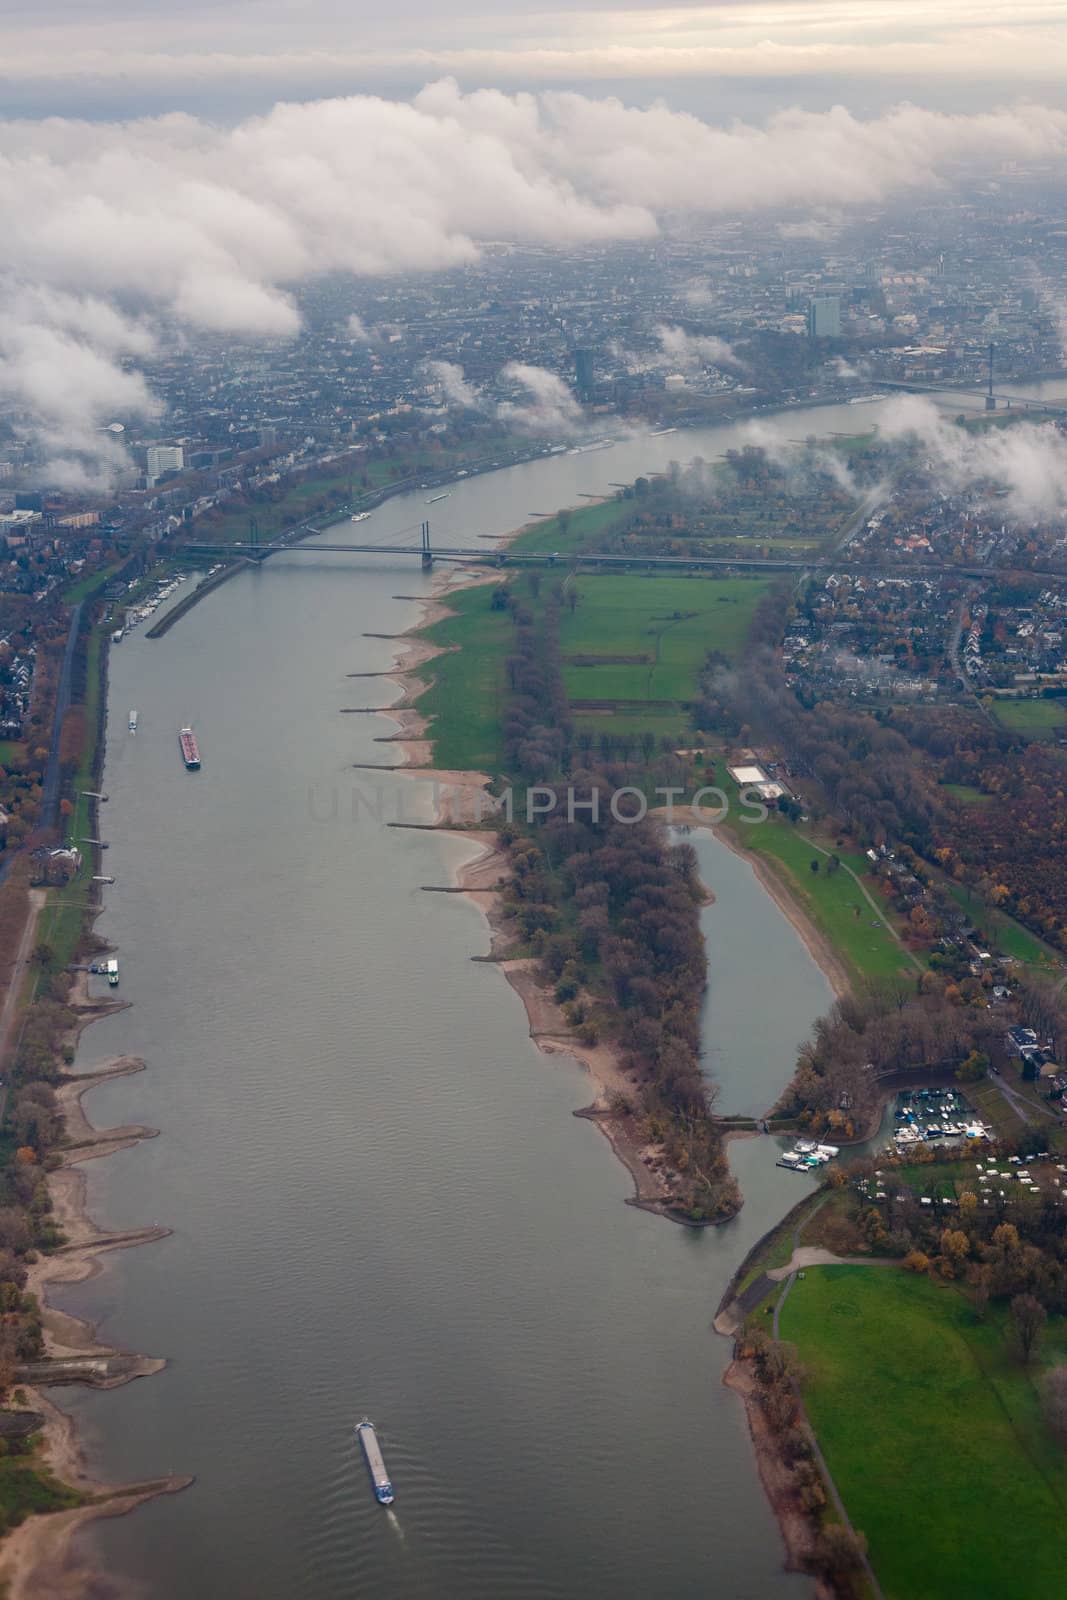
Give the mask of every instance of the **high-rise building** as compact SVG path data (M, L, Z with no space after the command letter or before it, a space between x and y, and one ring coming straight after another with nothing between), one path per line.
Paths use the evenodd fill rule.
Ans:
M183 471L184 465L184 452L181 446L152 446L147 449L147 480L150 487L167 473Z
M594 354L592 350L585 348L575 348L574 353L576 388L580 398L587 398L592 391L595 380L595 371Z
M808 332L810 338L835 338L841 336L841 303L839 295L824 295L812 298L809 303L808 312Z

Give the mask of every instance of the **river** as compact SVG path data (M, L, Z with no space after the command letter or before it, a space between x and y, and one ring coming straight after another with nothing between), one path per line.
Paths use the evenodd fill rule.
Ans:
M163 1222L175 1231L163 1244L106 1257L95 1280L54 1297L119 1345L169 1358L163 1374L107 1394L64 1390L95 1472L113 1480L195 1473L196 1486L84 1535L109 1570L155 1600L379 1597L728 1596L754 1600L806 1592L806 1581L781 1572L782 1546L760 1488L740 1402L720 1384L730 1348L708 1328L734 1266L812 1181L777 1169L767 1139L730 1147L746 1205L728 1227L690 1232L624 1205L631 1183L596 1127L569 1114L592 1097L583 1071L533 1048L519 1001L493 968L469 960L488 947L482 914L460 898L421 894L475 849L464 841L385 827L388 814L426 815L426 785L380 775L381 817L352 804L356 762L388 759L388 721L338 712L391 701L391 685L345 675L388 668L394 647L364 632L396 633L412 623L430 582L409 559L356 565L339 556L291 554L224 584L158 642L132 635L111 656L103 825L114 879L98 929L118 947L128 1009L85 1032L77 1068L124 1051L145 1056L147 1072L94 1089L86 1107L97 1125L143 1121L162 1136L85 1167L93 1216L112 1228ZM796 1047L830 997L821 973L744 862L706 835L694 840L717 903L703 914L711 962L705 1049L727 1112L763 1110L789 1076ZM464 482L433 509L435 540L461 543L696 452L711 456L741 435L731 427L622 443L613 450L544 460ZM350 1427L366 1411L377 1421L398 1494L394 1515L374 1506ZM868 424L876 406L805 413L803 432ZM422 495L404 496L374 514L397 530L424 516ZM189 720L198 728L204 770L184 773L175 734Z

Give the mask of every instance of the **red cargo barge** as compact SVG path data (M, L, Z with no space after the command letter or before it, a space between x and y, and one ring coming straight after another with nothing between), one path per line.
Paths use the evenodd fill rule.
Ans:
M185 727L180 730L179 741L182 757L187 770L199 770L201 765L200 753L194 733L190 727Z

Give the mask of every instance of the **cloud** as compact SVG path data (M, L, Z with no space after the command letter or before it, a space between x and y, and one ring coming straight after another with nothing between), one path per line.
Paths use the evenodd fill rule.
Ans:
M425 363L427 372L440 384L447 404L464 409L485 410L487 406L486 396L466 379L463 368L455 363L442 360L432 360Z
M915 396L899 396L886 407L880 419L880 435L889 439L905 438L915 441L949 491L992 484L1007 490L1006 498L997 502L1014 519L1031 522L1062 518L1067 510L1067 438L1054 423L1031 424L1026 422L980 430L965 430L949 420L930 402Z
M357 313L351 313L347 319L346 330L348 337L355 343L370 343L374 336Z
M458 268L476 260L483 243L502 240L560 247L650 238L666 213L711 214L870 203L903 191L934 188L960 169L989 170L1008 160L1061 159L1067 152L1067 113L1035 106L953 117L907 105L865 121L839 107L826 113L786 112L765 124L722 127L658 106L642 110L573 93L507 94L495 89L467 93L443 79L406 102L359 95L302 104L286 103L225 129L181 113L115 125L56 119L0 122L0 191L9 302L32 284L38 294L66 296L180 329L266 338L289 337L301 324L293 289L320 274L376 276ZM74 330L41 298L36 320L103 358L115 358L103 323ZM542 394L533 404L566 417L563 396ZM18 365L6 377L7 393L17 395Z
M98 299L77 297L46 290L25 290L9 295L0 314L0 394L28 424L41 457L40 476L52 485L74 489L102 489L130 467L123 448L115 437L98 431L117 416L152 417L161 409L141 375L118 364L123 354L147 355L154 346L150 332Z
M560 377L540 367L512 361L503 368L501 378L526 390L530 398L527 403L503 402L498 406L498 416L511 424L536 432L549 434L570 433L580 426L584 415L581 406L572 392Z
M669 366L678 370L690 370L709 365L722 367L739 368L744 365L736 355L727 341L716 336L690 334L678 326L659 324L654 331L661 348L656 361L658 365Z
M434 360L425 363L425 368L441 386L447 404L459 408L479 411L491 415L513 427L536 433L550 434L573 433L584 423L584 412L571 390L561 378L544 368L516 362L505 364L498 376L497 382L525 394L528 398L495 401L491 395L468 380L462 367L453 362Z

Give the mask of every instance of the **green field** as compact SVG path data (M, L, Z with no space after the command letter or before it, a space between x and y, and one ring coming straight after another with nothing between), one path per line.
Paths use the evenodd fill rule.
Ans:
M991 948L1000 953L1025 964L1048 969L1062 967L1062 958L1036 935L1002 911L987 904L965 886L944 880L950 895L968 914L987 937Z
M887 926L888 912L874 911L845 867L862 877L868 863L860 852L838 851L843 866L833 874L827 871L828 863L802 829L772 812L765 822L748 825L739 822L731 831L744 845L770 861L785 880L793 895L856 978L888 981L903 975L914 975L915 965ZM718 779L730 795L737 792L729 779ZM820 860L819 873L811 872L812 859ZM879 898L868 885L877 906Z
M1035 741L1051 740L1061 733L1067 723L1067 715L1062 701L1049 699L1029 700L1016 700L1002 699L993 701L991 708L992 714L1001 724L1012 732Z
M560 511L531 522L508 546L517 553L559 552L568 555L573 555L608 528L625 510L625 506L613 497L609 500Z
M766 580L685 578L640 574L576 577L570 579L561 625L564 683L575 710L575 723L579 730L640 737L645 732L677 738L685 737L689 721L685 705L695 694L708 651L717 650L730 659L737 654L751 624L754 609L768 588ZM595 708L581 708L582 702L607 702ZM578 598L572 611L568 600L571 588Z
M765 581L662 578L643 574L571 579L580 597L573 611L564 603L560 628L563 656L649 656L645 665L564 666L564 681L571 699L631 700L632 706L576 716L576 727L597 732L686 736L687 718L683 702L693 695L708 650L736 654L750 623L753 609L766 589ZM507 698L506 663L515 630L507 612L491 610L493 584L460 591L447 602L457 614L435 625L423 636L452 652L433 660L432 685L419 702L419 710L433 720L435 766L499 772L503 760L498 721ZM533 604L524 577L512 577L511 583ZM648 701L669 702L665 708L639 705Z
M796 1281L781 1313L781 1337L795 1345L804 1373L803 1389L809 1415L854 1526L867 1536L872 1564L889 1600L975 1600L980 1597L1039 1600L1062 1591L1067 1545L1067 1460L1042 1423L1035 1371L1026 1371L1009 1353L999 1310L980 1325L963 1293L897 1269L813 1268ZM1050 1318L1043 1354L1046 1361L1067 1358L1067 1324Z
M974 787L963 784L943 783L941 787L963 805L984 805L989 803L993 797Z
M500 720L507 696L506 661L513 644L514 625L507 611L492 611L491 601L496 585L488 584L465 589L446 599L454 614L425 631L422 637L450 652L434 659L426 671L433 678L430 686L418 703L419 712L431 720L430 734L434 741L433 765L447 769L483 771L493 775L501 771L503 760Z

